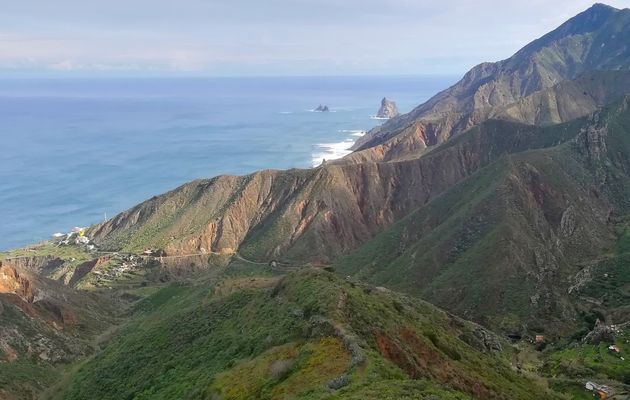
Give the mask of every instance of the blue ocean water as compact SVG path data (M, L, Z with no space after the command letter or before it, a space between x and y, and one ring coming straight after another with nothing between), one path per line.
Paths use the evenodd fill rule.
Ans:
M340 157L361 132L383 122L369 117L377 112L383 95L396 101L401 112L406 112L455 81L456 77L414 77L173 78L167 79L48 79L44 80L0 79L0 251L47 239L53 233L101 221L152 196L174 188L193 179L210 177L220 174L244 174L260 169L272 168L311 167L324 158ZM329 105L331 113L317 113L310 111L320 104Z

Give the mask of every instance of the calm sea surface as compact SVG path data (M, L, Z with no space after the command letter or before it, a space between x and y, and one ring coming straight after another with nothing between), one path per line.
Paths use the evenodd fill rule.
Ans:
M68 79L29 80L15 79L0 80L0 251L47 239L53 233L101 221L152 196L174 188L192 179L210 177L220 174L245 174L259 169L301 167L307 168L320 163L322 158L329 159L342 156L362 132L383 122L373 118L384 95L397 102L400 112L406 112L456 81L456 77L343 77L168 79L110 79L90 80ZM332 112L322 114L311 111L320 104L328 105Z

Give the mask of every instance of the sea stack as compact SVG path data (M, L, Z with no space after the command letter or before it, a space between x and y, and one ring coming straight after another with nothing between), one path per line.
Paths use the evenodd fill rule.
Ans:
M321 103L315 110L315 111L320 112L328 112L329 110L328 106L327 105L323 105L322 107Z
M395 102L391 101L384 97L381 102L381 106L376 116L379 118L391 118L395 117L399 115L396 104Z

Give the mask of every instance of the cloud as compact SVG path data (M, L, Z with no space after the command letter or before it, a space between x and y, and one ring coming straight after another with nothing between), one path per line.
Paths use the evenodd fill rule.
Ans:
M251 0L214 1L202 0L91 0L57 0L53 2L23 0L6 3L0 16L0 69L98 72L149 71L197 74L342 74L365 73L459 73L480 62L506 58L528 42L554 28L568 18L590 6L590 2L582 0L521 0L508 2L493 0L444 0L440 2L416 0L278 0L257 1ZM622 6L625 1L614 0L611 5Z

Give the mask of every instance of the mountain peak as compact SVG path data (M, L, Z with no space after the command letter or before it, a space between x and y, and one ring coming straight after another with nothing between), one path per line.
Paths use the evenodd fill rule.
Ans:
M594 3L590 8L585 11L594 10L603 10L614 11L618 11L618 9L609 5L602 3Z
M574 35L584 34L595 31L604 25L609 18L620 10L602 3L594 3L591 7L569 19L557 28L536 40L533 41L515 54L515 57L524 56L525 57L557 40Z
M616 8L602 3L594 3L592 6L582 12L571 19L569 21L576 19L581 23L598 22L604 21L605 19L619 11L620 10ZM600 27L599 23L596 27Z

